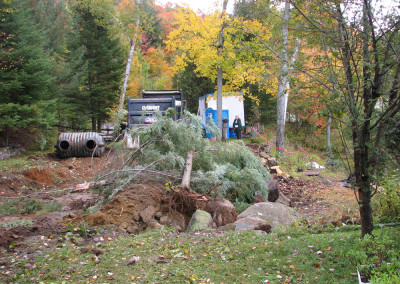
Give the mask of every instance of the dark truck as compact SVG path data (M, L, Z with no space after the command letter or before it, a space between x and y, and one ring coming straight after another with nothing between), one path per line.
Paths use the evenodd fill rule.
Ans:
M142 99L128 99L128 128L131 128L135 126L144 126L152 123L157 120L156 113L159 112L164 116L169 108L174 108L177 113L173 117L174 120L178 119L182 116L183 110L183 97L182 90L163 90L159 91L153 90L142 90Z

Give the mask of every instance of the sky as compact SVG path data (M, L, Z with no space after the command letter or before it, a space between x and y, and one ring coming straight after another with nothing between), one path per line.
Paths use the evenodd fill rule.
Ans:
M162 4L164 5L169 2L178 4L182 6L186 5L196 12L197 12L199 8L202 12L206 13L211 12L217 10L221 11L222 9L222 0L155 0L155 3ZM228 12L232 12L233 10L233 5L234 1L230 0L229 2L228 0Z
M211 12L217 10L221 11L222 9L222 4L223 0L155 0L156 3L165 5L165 4L169 2L178 4L183 6L186 5L196 12L197 12L199 8L202 12L206 13ZM380 0L378 1L384 5L384 6L388 8L392 8L396 6L396 5L400 5L400 0ZM229 0L228 3L228 13L234 12L233 11L233 6L235 1L233 0Z

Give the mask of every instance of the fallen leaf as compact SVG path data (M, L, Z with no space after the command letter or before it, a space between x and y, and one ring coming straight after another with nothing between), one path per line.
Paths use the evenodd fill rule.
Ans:
M139 261L140 259L140 257L136 256L134 256L128 260L127 265L130 265L135 263Z
M95 263L99 263L99 259L95 254L92 258L92 259Z

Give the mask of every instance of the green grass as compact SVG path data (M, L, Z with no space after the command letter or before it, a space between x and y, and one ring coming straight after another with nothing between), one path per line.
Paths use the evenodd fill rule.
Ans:
M22 214L36 213L41 214L59 211L61 211L62 207L60 203L56 201L44 202L43 201L31 198L27 198L23 199L5 199L0 202L0 214L6 215L15 214L21 215Z
M26 152L20 156L12 157L8 159L2 160L0 160L0 171L3 172L12 172L16 171L18 172L27 170L32 167L39 165L43 163L43 159L40 158L37 160L30 159L30 157L40 157L54 152L53 148L52 150L42 151L30 151Z
M28 156L22 156L20 157L15 157L8 159L4 160L0 160L0 171L2 172L6 172L21 171L26 170L35 165L35 162L33 161L28 160Z
M6 228L12 228L24 226L30 226L34 223L30 220L26 219L19 219L21 220L17 220L8 222L1 223L1 227Z
M312 229L302 228L287 229L265 236L258 235L253 232L237 232L189 235L185 234L178 235L168 232L150 232L136 236L106 241L98 247L105 252L98 257L99 262L95 264L92 253L80 253L81 247L66 242L36 261L36 268L30 271L21 268L14 276L13 281L20 283L62 281L77 283L195 283L209 282L214 283L267 283L266 279L271 283L354 283L358 280L356 274L357 255L361 248L359 239L360 231L353 226L339 228L325 228L312 233ZM138 262L130 265L126 264L133 256L140 257ZM389 234L398 242L400 238L398 232ZM391 232L392 228L378 229ZM22 260L19 267L24 267Z

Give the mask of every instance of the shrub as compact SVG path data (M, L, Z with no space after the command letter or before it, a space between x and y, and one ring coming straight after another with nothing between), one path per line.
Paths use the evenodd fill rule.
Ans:
M232 203L234 205L236 213L239 214L241 213L251 206L252 204L247 203L238 201L236 201Z
M378 222L400 222L400 187L398 181L394 175L392 174L382 180L382 186L380 192L376 196L373 204L374 208L375 217Z
M242 141L231 141L227 143L219 142L210 143L210 140L203 138L203 129L200 118L189 113L185 113L182 120L177 122L165 117L159 117L158 121L147 127L136 130L133 138L140 136L141 144L149 143L147 147L143 148L141 155L137 157L135 167L139 168L148 167L161 171L173 172L180 177L185 165L186 156L189 151L195 151L193 163L192 180L191 186L193 190L202 193L208 192L214 186L218 186L214 192L216 196L225 197L232 201L249 202L253 201L254 195L257 191L267 198L268 190L265 180L271 177L259 158L254 155L245 145Z

